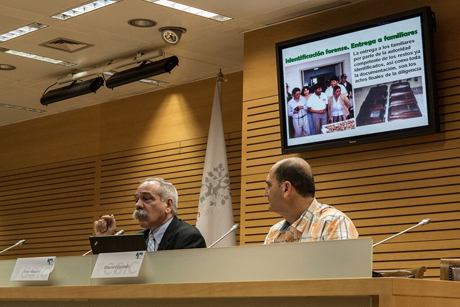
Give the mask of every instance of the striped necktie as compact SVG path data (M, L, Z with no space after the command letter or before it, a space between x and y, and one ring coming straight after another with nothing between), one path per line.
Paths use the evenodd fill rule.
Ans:
M152 232L150 232L149 235L147 250L148 251L156 251L157 249L157 244Z

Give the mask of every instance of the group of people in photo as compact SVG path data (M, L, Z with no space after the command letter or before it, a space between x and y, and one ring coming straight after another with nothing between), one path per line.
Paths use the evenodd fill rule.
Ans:
M290 94L288 90L288 98L287 109L290 125L290 137L298 137L314 135L323 133L322 126L332 123L341 122L353 117L352 86L347 80L347 74L342 74L340 84L338 77L334 76L330 79L328 87L318 83L311 86L306 85L301 88L295 87Z

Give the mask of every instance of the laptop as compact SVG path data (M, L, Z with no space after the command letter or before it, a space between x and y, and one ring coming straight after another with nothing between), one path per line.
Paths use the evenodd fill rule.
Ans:
M92 254L107 253L121 252L138 251L146 251L147 249L146 242L143 234L128 234L124 235L118 235L96 236L90 236L89 238L92 249Z

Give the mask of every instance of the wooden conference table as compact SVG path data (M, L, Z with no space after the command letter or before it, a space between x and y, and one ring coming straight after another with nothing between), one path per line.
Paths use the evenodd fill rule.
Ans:
M372 239L358 239L358 240L305 243L265 246L247 246L211 249L153 252L145 256L139 276L135 278L92 279L90 275L98 256L82 257L57 257L54 269L48 281L9 281L16 260L0 260L0 306L22 307L27 306L39 307L46 306L94 307L143 306L236 306L240 307L273 306L372 306L387 307L460 306L460 283L446 281L397 278L371 278L372 262Z
M55 286L33 287L0 287L0 306L52 306L53 302L59 306L138 306L154 304L158 306L290 306L357 306L362 305L384 307L409 307L438 306L443 307L460 306L460 283L454 282L431 280L422 280L399 278L362 278L356 279L310 280L239 282L153 284L140 284L89 286Z

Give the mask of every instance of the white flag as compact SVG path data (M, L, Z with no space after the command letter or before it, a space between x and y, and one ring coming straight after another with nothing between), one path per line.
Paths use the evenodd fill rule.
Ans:
M230 184L226 150L221 111L221 82L217 82L215 90L211 119L208 137L205 161L201 186L196 227L198 228L204 237L208 246L216 241L231 229L234 224L230 188ZM233 232L224 239L214 246L218 247L236 245L235 233Z

